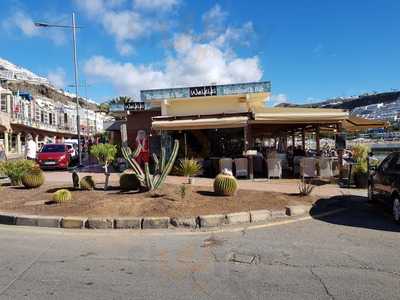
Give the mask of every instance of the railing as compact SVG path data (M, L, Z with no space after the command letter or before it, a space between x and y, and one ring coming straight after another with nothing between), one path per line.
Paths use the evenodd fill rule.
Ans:
M30 127L47 131L58 132L68 133L75 134L76 132L76 128L70 128L69 126L55 125L47 124L40 122L38 122L30 118L12 117L10 123L22 125Z

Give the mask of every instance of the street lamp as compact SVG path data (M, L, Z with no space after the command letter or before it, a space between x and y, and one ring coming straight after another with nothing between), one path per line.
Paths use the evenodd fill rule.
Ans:
M81 149L80 128L80 121L79 108L78 85L78 74L77 57L76 34L76 28L81 28L76 26L75 17L75 13L72 13L72 25L59 25L40 22L34 22L35 26L40 27L49 27L68 28L72 29L73 47L73 52L74 74L75 87L76 103L76 122L77 128L78 144L78 148L79 166L83 165L82 164L82 153Z

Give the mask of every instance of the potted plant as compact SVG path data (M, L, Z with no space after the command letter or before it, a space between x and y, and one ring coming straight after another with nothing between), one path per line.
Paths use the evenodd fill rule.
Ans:
M105 181L104 190L108 190L108 185L110 173L108 168L110 164L114 161L117 153L117 149L115 145L109 144L98 144L91 147L90 154L94 157L103 165L105 177L106 177Z
M368 145L362 144L358 144L352 147L352 156L356 163L353 167L352 172L354 182L357 188L366 188L368 185L368 156L370 149Z
M179 173L184 176L188 178L188 184L192 184L194 182L194 178L192 178L200 173L202 168L199 162L194 159L188 159L184 158L186 159L181 159L179 162L178 169Z

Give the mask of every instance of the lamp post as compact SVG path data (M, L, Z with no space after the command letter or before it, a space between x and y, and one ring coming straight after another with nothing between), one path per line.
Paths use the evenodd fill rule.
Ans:
M82 164L82 153L81 149L80 128L80 117L79 110L80 104L79 106L78 87L78 72L77 57L76 34L76 28L81 28L76 26L75 17L75 13L72 13L72 25L60 25L37 22L33 23L38 27L49 27L68 28L72 29L73 49L73 53L74 75L75 86L76 106L76 121L78 141L78 150L79 166L83 165Z

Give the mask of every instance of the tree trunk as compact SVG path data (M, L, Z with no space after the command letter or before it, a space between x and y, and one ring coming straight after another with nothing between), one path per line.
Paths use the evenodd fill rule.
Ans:
M108 164L105 164L104 168L105 170L105 181L104 190L106 191L108 188L108 186L110 174L108 171Z

